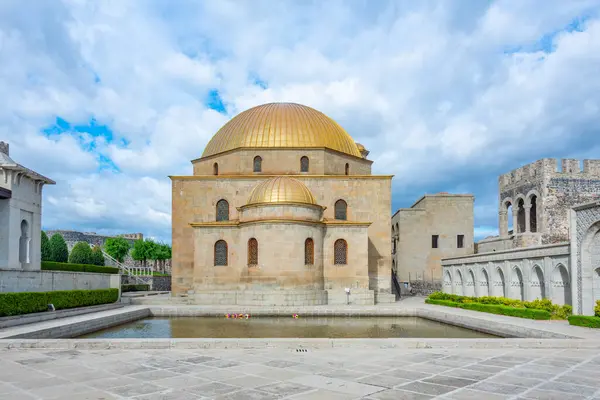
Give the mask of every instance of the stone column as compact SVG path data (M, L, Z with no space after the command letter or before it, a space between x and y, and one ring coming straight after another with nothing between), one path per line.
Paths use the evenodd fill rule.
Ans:
M499 229L500 237L504 237L508 236L508 225L507 210L500 210L499 213Z
M530 228L530 215L531 205L526 205L524 206L525 218L525 232L529 233L531 231Z
M513 235L515 235L517 233L519 233L518 224L518 207L513 206L512 214L513 222Z

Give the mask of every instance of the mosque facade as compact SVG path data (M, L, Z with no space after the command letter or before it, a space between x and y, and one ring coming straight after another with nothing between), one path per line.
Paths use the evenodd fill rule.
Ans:
M208 143L201 157L192 161L193 174L189 176L172 176L172 295L187 298L190 303L215 304L305 305L346 303L363 304L395 301L391 288L391 176L371 174L372 161L367 159L368 151L333 120L315 109L294 103L270 103L246 110L227 122Z

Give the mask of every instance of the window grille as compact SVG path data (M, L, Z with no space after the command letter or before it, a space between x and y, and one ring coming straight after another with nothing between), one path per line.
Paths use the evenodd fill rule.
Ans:
M334 264L339 265L346 265L347 263L347 245L346 241L342 239L338 239L334 244Z
M307 238L305 242L305 265L313 265L314 263L314 243L313 239L309 238Z
M256 156L254 159L253 166L253 171L256 172L261 172L262 170L262 159L260 156Z
M229 204L226 200L222 199L217 202L216 209L216 221L228 221L229 219Z
M309 161L308 157L304 156L300 158L301 172L308 172L309 170Z
M220 240L215 243L214 250L214 266L226 266L228 263L228 248L227 244L224 240Z
M248 264L249 266L253 266L258 265L258 243L256 239L255 238L251 238L248 242Z
M336 220L347 220L347 203L343 200L337 200L334 207L335 217Z

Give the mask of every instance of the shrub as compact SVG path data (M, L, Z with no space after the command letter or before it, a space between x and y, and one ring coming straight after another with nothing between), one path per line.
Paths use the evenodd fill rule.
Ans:
M600 317L594 316L570 315L568 319L570 325L580 326L590 328L600 328Z
M150 285L148 284L127 284L121 286L121 291L124 292L150 291Z
M440 300L447 300L462 304L469 303L474 303L490 305L501 305L513 308L523 308L540 310L544 310L550 313L552 319L567 319L568 316L572 314L572 307L568 305L561 306L554 304L548 299L537 299L531 302L501 297L497 297L485 296L476 298L445 293L437 292L429 296L429 299Z
M54 262L41 262L41 270L54 271L63 271L82 272L95 273L118 274L120 269L113 267L103 267L93 265L83 264L60 263Z
M466 309L470 310L490 313L538 320L547 320L551 318L551 315L548 311L535 309L509 307L501 304L485 304L469 302L470 303L463 303L446 300L438 300L426 298L426 303Z
M58 234L54 234L50 239L49 243L50 249L50 261L57 262L61 262L65 263L68 262L68 258L69 254L67 245L62 235Z
M51 249L49 240L47 235L43 230L41 233L41 261L51 261Z
M113 303L118 300L118 289L99 289L97 290L84 290L40 292L0 293L0 316L5 316L18 315L46 311L49 304L53 304L56 310Z
M105 266L105 259L100 246L94 246L92 250L92 254L91 263L97 266Z
M595 315L596 317L600 317L600 300L598 300L597 302L596 300L596 305L594 309Z
M76 264L92 264L92 251L88 243L84 242L77 242L73 248L69 256L69 263Z

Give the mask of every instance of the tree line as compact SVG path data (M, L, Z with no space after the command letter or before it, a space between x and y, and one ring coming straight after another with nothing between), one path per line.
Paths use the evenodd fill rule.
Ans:
M67 245L63 237L58 233L49 238L46 233L42 230L41 245L41 255L42 261L48 261L78 264L87 264L103 266L106 264L102 250L121 263L122 263L131 250L131 256L134 260L141 261L145 268L148 261L154 261L155 270L160 269L164 271L167 260L171 258L171 247L167 244L159 243L150 239L142 240L136 240L132 247L129 241L121 237L108 238L105 242L103 248L96 245L92 247L86 242L77 242L69 254Z

